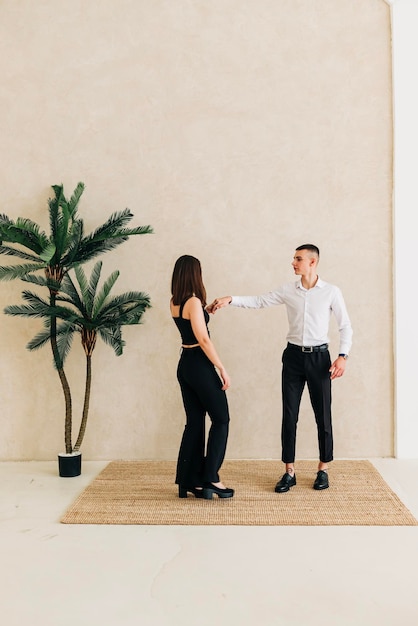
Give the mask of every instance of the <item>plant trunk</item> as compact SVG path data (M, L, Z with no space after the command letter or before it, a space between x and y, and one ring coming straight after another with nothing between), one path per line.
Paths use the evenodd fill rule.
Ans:
M51 332L50 341L53 355L64 394L65 404L65 449L67 454L72 453L72 402L69 384L63 368L62 360L59 354L57 343L57 318L54 316L51 317ZM51 306L55 306L56 302L56 294L52 291L50 291L50 302Z
M81 423L77 440L74 447L74 452L79 450L83 440L86 428L88 416L89 408L92 377L91 361L92 359L91 354L87 353L86 356L86 379L85 386L84 403Z

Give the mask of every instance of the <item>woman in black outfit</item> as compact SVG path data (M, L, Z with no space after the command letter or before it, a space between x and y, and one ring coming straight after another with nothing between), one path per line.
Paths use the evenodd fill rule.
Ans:
M177 370L177 377L180 385L186 416L186 424L180 447L177 466L176 483L179 487L179 498L186 498L188 492L192 493L198 498L212 499L214 493L223 499L234 496L234 490L226 487L220 482L219 471L225 456L229 425L229 413L225 391L230 385L230 380L210 338L207 326L210 315L205 311L206 301L206 291L203 283L200 261L193 256L185 255L176 260L172 278L172 298L170 302L171 314L180 332L182 340L182 351ZM211 420L205 455L205 418L207 412Z

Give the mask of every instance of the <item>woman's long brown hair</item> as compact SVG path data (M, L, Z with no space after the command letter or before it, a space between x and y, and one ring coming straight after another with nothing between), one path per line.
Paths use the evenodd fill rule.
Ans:
M206 291L203 283L201 265L198 259L189 255L183 255L176 260L173 272L171 285L172 301L174 305L180 305L186 300L194 295L200 299L204 308L206 305Z

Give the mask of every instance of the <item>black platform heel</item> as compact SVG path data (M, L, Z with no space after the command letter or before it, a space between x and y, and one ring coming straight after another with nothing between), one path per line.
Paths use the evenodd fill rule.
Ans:
M188 498L187 494L190 493L195 494L193 495L197 498L203 498L203 489L198 489L194 487L187 487L183 485L178 485L179 494L179 498Z
M230 488L224 488L224 489L217 487L211 483L205 483L203 489L203 499L212 499L214 494L218 495L219 498L230 498L234 496L234 489Z

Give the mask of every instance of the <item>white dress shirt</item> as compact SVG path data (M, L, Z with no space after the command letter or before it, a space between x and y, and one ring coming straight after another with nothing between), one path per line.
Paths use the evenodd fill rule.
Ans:
M244 308L261 308L283 304L286 305L289 327L286 341L301 346L317 346L330 342L328 337L331 312L335 316L338 326L340 341L339 354L349 354L351 348L353 331L342 294L339 288L318 278L316 285L310 289L305 289L302 285L300 280L285 284L277 289L266 294L257 296L232 296L231 305Z

